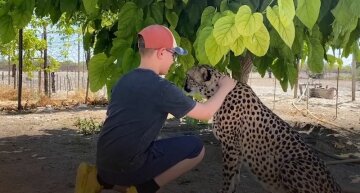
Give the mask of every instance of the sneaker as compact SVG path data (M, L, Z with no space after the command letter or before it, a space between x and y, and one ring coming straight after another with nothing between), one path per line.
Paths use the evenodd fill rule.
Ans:
M97 179L97 171L95 166L84 162L81 162L79 166L77 172L75 188L75 193L100 193L102 189L102 187L99 183Z
M130 186L130 187L126 189L126 193L138 193L136 187L134 186Z

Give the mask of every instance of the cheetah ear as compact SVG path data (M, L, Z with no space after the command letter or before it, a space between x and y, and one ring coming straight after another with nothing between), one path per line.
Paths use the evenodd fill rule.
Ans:
M211 75L210 70L204 67L203 66L200 70L200 71L202 75L203 80L205 81L209 81L211 79Z

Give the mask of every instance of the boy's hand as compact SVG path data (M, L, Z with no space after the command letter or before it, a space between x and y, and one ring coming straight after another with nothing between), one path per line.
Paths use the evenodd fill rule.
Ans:
M228 76L224 76L220 78L219 83L219 87L222 89L224 89L229 92L230 91L236 86L237 82L237 81L233 79Z

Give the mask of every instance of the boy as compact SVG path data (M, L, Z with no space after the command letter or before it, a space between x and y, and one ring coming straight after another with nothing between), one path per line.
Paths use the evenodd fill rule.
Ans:
M187 51L177 46L173 35L169 29L160 25L151 25L140 31L138 35L138 45L141 58L140 66L122 77L114 87L103 128L100 134L97 146L97 153L96 168L85 163L80 164L78 171L76 186L76 193L97 193L104 189L113 189L125 193L155 193L161 187L195 167L203 158L205 151L203 144L199 138L192 136L185 136L156 140L159 133L169 113L178 118L186 116L201 120L209 120L220 107L227 94L234 88L236 81L228 77L223 77L219 83L220 87L216 94L204 103L198 103L183 94L183 92L174 85L158 75L166 75L170 67L176 59L177 55L186 55Z

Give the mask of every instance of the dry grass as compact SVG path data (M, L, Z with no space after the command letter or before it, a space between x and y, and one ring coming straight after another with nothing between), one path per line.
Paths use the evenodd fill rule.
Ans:
M6 86L0 85L0 100L9 101L16 101L17 99L18 94L18 90L13 88L13 87ZM23 99L30 99L32 94L30 90L28 89L23 89L22 91L22 95Z
M22 104L25 109L33 109L37 107L43 107L50 106L54 108L59 108L75 106L80 104L84 104L85 102L86 91L85 90L65 92L55 93L52 94L51 98L43 94L39 96L37 92L33 91L32 93L29 89L23 89L22 94ZM16 107L16 104L18 92L17 89L13 89L12 87L0 85L0 109L6 110L7 109L12 109ZM87 101L87 105L104 105L108 104L108 100L104 97L96 93L90 92Z

